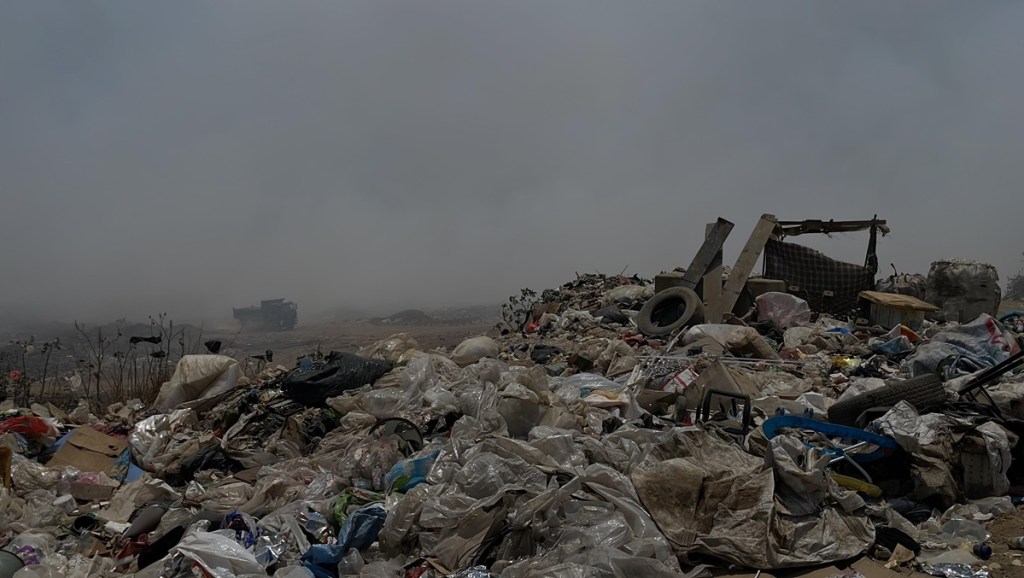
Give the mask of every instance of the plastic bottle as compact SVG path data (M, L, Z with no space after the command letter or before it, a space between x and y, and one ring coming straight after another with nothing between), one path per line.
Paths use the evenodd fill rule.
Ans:
M1013 548L1021 550L1024 550L1024 536L1017 536L1009 540L1009 545Z

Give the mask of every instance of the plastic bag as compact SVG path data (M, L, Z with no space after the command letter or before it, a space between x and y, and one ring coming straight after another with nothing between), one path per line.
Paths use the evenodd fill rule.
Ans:
M915 353L908 358L905 363L912 376L916 376L934 372L942 361L948 357L959 356L971 361L974 367L979 368L991 367L1003 361L1019 350L1015 337L1010 333L990 315L983 314L972 322L954 327L933 336L930 342L920 345Z
M153 405L156 409L166 412L182 404L199 399L209 398L228 391L236 386L242 375L238 361L230 357L219 355L186 355L180 359L170 380L162 385L156 400Z
M327 545L317 544L312 546L301 558L302 564L312 571L318 578L332 578L337 576L338 567L347 553L350 549L364 550L375 542L385 522L387 514L383 507L379 505L369 505L353 513L345 522L339 532L337 545Z
M12 457L12 464L11 475L14 487L22 493L43 489L65 494L70 486L70 481L78 472L72 468L50 468L15 453Z
M757 296L756 301L757 320L762 321L771 321L783 329L810 322L811 312L808 302L791 294L776 292L768 292Z
M768 359L778 359L778 355L756 330L751 327L723 324L704 324L694 326L687 331L682 340L685 346L705 338L709 338L718 343L735 355L741 357Z
M297 369L286 376L282 383L282 392L288 397L304 405L311 406L326 407L326 399L340 395L345 391L373 384L393 368L392 364L385 361L365 358L354 354L332 351L328 356L324 366L319 369Z
M163 453L169 443L174 432L197 426L197 422L193 411L189 409L180 409L167 414L162 414L149 417L138 422L128 439L133 458L144 469L151 472L155 471L153 461Z
M405 365L401 362L404 355L411 350L418 350L420 347L416 340L407 333L401 333L393 335L370 346L359 350L356 355L367 358L383 360L396 366Z
M258 574L265 575L266 571L251 552L247 551L244 547L229 537L220 534L208 532L198 532L187 536L170 552L183 555L185 559L196 562L209 574L214 578L230 578L243 574Z
M623 285L614 288L605 293L601 301L605 305L619 304L629 308L639 303L645 302L654 296L654 288L637 285Z
M451 356L451 360L461 366L466 366L474 364L484 358L494 358L498 356L499 352L498 343L491 338L484 336L480 336L464 340L454 349Z
M406 491L425 481L433 464L440 452L439 447L425 449L413 456L397 463L388 473L385 480L388 487L394 490Z
M59 430L51 421L41 418L33 416L23 416L8 419L0 422L0 433L18 433L29 439L35 439L48 438L55 439L61 435Z
M221 512L241 507L251 500L254 495L254 487L244 482L232 482L216 487L208 489L199 497L198 501L204 509L217 512Z
M386 476L393 466L405 457L399 449L399 440L393 436L387 436L380 438L370 437L351 447L346 458L338 463L332 471L338 484L355 486L380 491L387 487Z
M932 263L926 281L925 301L942 308L936 317L948 321L964 323L982 314L995 315L1000 305L1001 297L996 268L988 264L962 260L947 260Z

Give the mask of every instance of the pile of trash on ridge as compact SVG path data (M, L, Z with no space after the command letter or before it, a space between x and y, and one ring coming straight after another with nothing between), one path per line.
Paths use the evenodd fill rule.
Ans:
M524 309L523 324L498 337L472 336L450 351L422 349L413 337L400 333L354 353L308 354L291 367L269 366L254 381L242 377L237 360L221 355L185 356L150 408L134 399L96 415L85 400L70 413L48 404L5 408L0 418L0 463L4 476L0 510L0 577L183 576L378 577L708 577L742 569L798 575L813 567L815 576L888 576L892 569L958 578L985 578L996 571L1006 546L993 541L986 523L1017 511L1024 491L1024 375L1018 317L997 318L995 309L956 321L944 321L977 301L946 299L944 309L891 287L869 287L859 294L864 315L840 316L814 309L782 280L749 278L728 310L687 284L685 269L654 280L589 274L540 295ZM711 265L702 282L722 277Z

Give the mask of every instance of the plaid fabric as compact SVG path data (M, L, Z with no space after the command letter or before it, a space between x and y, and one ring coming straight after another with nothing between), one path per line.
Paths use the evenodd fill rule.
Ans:
M861 291L874 289L875 272L865 267L835 260L815 250L799 245L769 239L764 250L765 277L785 280L794 293L807 301L813 311L842 315L849 314L858 308L858 296ZM826 296L825 291L831 291L833 296Z

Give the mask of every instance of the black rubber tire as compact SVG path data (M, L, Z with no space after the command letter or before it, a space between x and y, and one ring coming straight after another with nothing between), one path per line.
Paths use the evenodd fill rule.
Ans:
M702 323L705 318L705 312L703 304L698 296L692 289L685 287L673 287L660 292L644 304L639 313L637 320L639 331L646 335L653 336L661 336L670 334L683 327Z
M876 407L891 407L902 401L908 402L920 412L926 412L944 403L948 396L939 376L930 374L901 381L855 396L832 405L828 410L828 418L830 422L848 426L855 426L858 419L863 412Z

